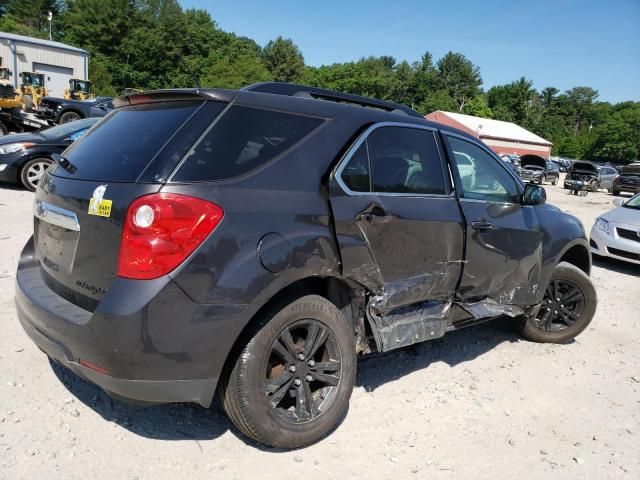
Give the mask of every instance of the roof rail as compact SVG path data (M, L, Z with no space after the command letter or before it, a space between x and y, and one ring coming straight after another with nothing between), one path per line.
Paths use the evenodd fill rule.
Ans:
M326 100L337 102L341 102L359 105L365 107L376 108L391 112L401 113L416 117L423 118L418 112L406 106L395 103L347 93L343 93L331 90L308 86L289 83L273 82L260 82L245 87L241 90L256 92Z

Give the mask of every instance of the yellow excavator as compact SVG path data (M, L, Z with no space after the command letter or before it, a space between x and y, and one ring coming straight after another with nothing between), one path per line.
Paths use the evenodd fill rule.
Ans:
M19 95L21 96L23 105L23 111L30 112L35 110L38 108L41 98L47 96L47 91L45 85L45 77L43 73L29 72L22 72L20 75Z
M7 67L0 67L0 109L10 110L15 108L22 109L22 101L16 92L11 81L12 72Z
M92 93L91 88L92 85L90 81L73 78L69 80L69 88L65 90L64 95L65 99L79 100L83 100L92 99L96 96Z

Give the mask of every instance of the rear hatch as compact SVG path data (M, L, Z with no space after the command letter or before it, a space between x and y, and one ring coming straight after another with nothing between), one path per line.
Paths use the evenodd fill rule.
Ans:
M116 277L123 226L129 206L134 199L159 190L168 176L211 122L224 107L226 103L192 95L183 97L168 98L149 96L132 96L132 104L120 107L99 122L80 140L64 153L64 157L70 162L70 166L54 165L41 180L34 203L34 233L35 247L43 279L58 294L82 308L94 311Z

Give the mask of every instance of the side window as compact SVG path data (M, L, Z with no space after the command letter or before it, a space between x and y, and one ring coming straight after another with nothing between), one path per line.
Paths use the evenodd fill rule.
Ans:
M405 127L382 127L372 132L367 141L369 150L374 192L412 193L421 194L446 194L445 183L442 165L433 132L425 130Z
M173 181L201 181L227 179L246 173L260 166L279 155L297 143L323 123L322 119L275 111L242 106L232 106L205 135L173 177Z
M358 149L351 158L345 167L342 172L341 177L346 186L352 191L357 192L371 192L369 163L365 141Z
M496 159L481 148L470 142L455 137L447 136L450 145L454 155L454 162L461 180L463 191L461 196L465 198L497 202L505 202L514 203L518 201L519 191L517 183L499 163Z

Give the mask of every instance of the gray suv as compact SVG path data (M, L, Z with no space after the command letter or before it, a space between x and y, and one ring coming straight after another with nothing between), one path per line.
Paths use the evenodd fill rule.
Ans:
M115 109L54 161L38 184L34 205L34 234L22 251L16 277L17 315L29 337L50 357L119 399L149 403L194 402L209 408L216 394L235 427L265 445L294 449L314 442L331 432L345 415L356 377L357 355L386 351L429 340L490 319L508 316L525 338L539 342L567 342L584 330L595 313L596 295L589 277L592 257L582 224L574 217L545 202L544 188L524 182L483 143L463 132L426 120L406 106L296 84L256 84L239 91L204 89L154 91L118 98Z

